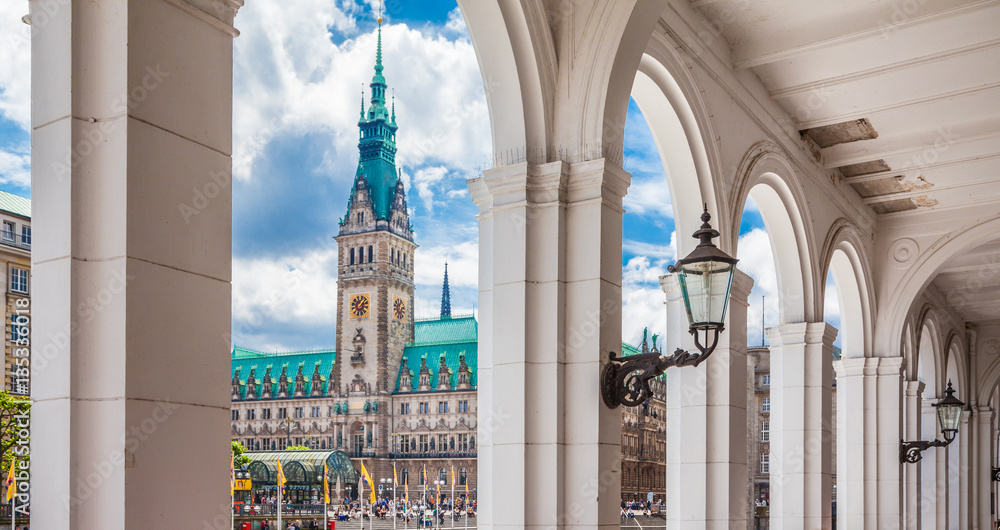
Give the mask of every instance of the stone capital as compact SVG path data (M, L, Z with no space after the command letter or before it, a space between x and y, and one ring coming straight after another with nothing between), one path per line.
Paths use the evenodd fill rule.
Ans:
M898 357L877 357L878 361L878 365L877 374L880 376L898 376L902 375L905 365L905 359L900 356Z
M867 357L861 358L850 358L838 360L833 363L838 378L867 376L876 375L879 362L877 358Z
M244 0L164 0L168 3L222 31L234 37L239 36L240 32L234 27L234 22L237 11L244 5Z
M981 425L990 426L992 421L992 416L993 412L990 407L984 406L980 406L978 407L974 407L975 417L977 418L977 422Z
M730 294L730 305L737 301L744 305L748 305L748 298L754 284L754 280L749 275L738 269L735 269Z
M569 178L567 185L568 203L581 202L596 199L600 199L612 206L621 209L622 200L630 185L632 175L620 167L611 163L605 158L570 164L568 168Z
M669 304L681 301L682 297L679 281L677 275L672 273L659 277L661 288L666 295L666 303Z
M467 184L472 200L479 208L479 216L489 215L489 211L492 206L492 196L490 193L484 177L478 177L476 178L467 180Z
M904 384L904 394L908 397L913 397L920 398L925 387L924 383L920 381L905 381Z

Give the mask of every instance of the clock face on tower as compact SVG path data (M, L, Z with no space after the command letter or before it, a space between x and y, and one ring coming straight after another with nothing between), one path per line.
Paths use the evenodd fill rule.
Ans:
M393 315L395 319L401 321L405 320L406 314L406 301L403 299L398 297L394 297L393 306Z
M370 304L370 297L369 293L363 293L361 294L355 294L350 296L350 318L365 318L369 316Z

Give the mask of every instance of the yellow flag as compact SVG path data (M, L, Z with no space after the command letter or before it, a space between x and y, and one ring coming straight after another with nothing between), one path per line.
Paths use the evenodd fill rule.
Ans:
M393 482L398 488L398 478L397 474L396 465L394 462L393 467Z
M7 489L7 493L6 500L10 502L13 498L16 489L15 468L15 460L13 457L11 461L11 466L9 472L6 482Z
M375 488L373 480L371 476L362 462L361 470L364 478L371 489L370 501L373 505L376 501L376 495Z
M451 482L452 488L455 484L455 471L454 464L451 469Z
M329 486L328 475L328 467L326 462L324 462L323 480L324 494L325 503L330 504Z
M408 482L406 477L404 477L404 490L405 502L408 503Z
M231 476L231 496L233 496L235 492L236 482L235 476L234 455L231 455L231 470L230 468Z
M280 460L277 460L277 486L283 488L287 482Z

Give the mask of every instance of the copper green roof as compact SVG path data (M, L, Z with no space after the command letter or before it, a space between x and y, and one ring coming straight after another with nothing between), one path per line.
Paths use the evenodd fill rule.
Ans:
M439 317L419 320L415 321L415 336L413 345L418 346L433 344L442 344L468 342L477 342L478 336L478 330L477 323L473 314L464 316L448 317L443 318Z
M249 451L244 453L250 460L248 467L254 486L263 485L275 485L277 473L277 461L280 460L285 475L290 485L314 485L323 483L316 478L322 477L324 462L327 466L331 488L339 476L342 484L357 484L358 475L347 455L341 451L265 451L261 452Z
M30 219L31 215L31 200L5 191L0 191L0 210Z
M239 374L241 400L246 397L247 383L252 371L258 386L257 399L259 399L263 391L263 381L268 368L271 368L272 389L272 398L277 398L279 391L278 384L283 368L287 370L287 391L290 398L294 392L295 378L301 365L304 378L305 392L309 396L312 386L312 379L316 369L316 363L320 362L319 371L324 396L329 386L328 377L335 361L335 350L319 350L276 352L262 352L245 348L235 347L231 356L231 379Z
M406 346L402 363L398 372L394 391L399 392L400 380L404 370L409 370L412 378L412 387L417 388L422 359L426 358L426 363L431 375L431 387L437 389L441 360L442 356L449 371L449 383L452 388L456 388L460 361L463 356L470 370L470 384L472 389L477 388L478 325L474 316L440 317L415 321L415 343Z

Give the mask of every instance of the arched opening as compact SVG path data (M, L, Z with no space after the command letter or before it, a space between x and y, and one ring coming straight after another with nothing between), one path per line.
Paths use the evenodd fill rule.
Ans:
M803 240L802 224L798 217L798 210L790 191L777 174L768 172L761 175L758 183L750 189L748 196L753 202L762 219L772 255L778 298L778 321L784 323L805 322L809 311L808 305L812 298L811 284L808 280L808 264L809 257L807 242Z
M667 273L667 266L694 248L696 240L690 237L700 224L703 203L707 203L715 226L722 226L714 195L708 161L695 115L680 85L665 65L645 54L636 74L626 115L623 146L624 167L631 175L631 184L624 200L622 264L622 328L623 352L627 355L655 349L667 350L664 324L678 326L663 320L664 293L659 278ZM660 381L653 385L654 398L639 407L624 408L622 426L622 499L626 502L663 504L669 489L668 462L679 461L679 450L668 457L668 436L679 434L676 429L663 429L663 423L667 417L665 385ZM684 201L673 201L671 197L684 197ZM633 509L640 510L640 504L632 504ZM715 241L722 247L726 241Z

